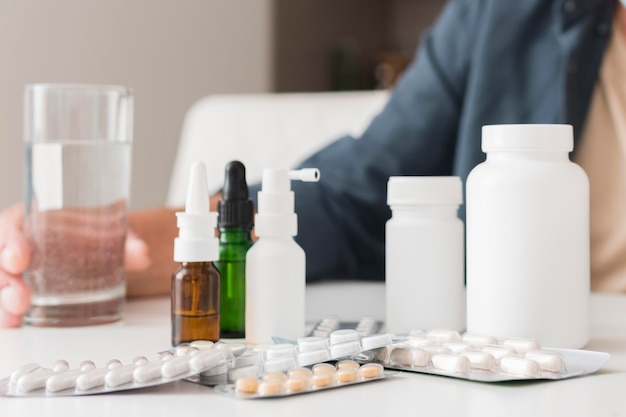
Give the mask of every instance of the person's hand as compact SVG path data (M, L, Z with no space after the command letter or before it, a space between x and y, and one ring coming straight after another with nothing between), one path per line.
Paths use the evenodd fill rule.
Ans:
M22 322L22 317L29 307L30 301L30 291L21 276L31 263L32 258L31 249L22 228L24 212L23 204L17 204L0 212L0 327L19 327ZM147 270L151 263L148 247L134 232L129 230L125 243L124 263L127 272L135 272Z
M20 276L30 263L31 257L29 245L22 231L22 227L24 211L22 204L17 204L0 212L0 327L17 327L21 325L23 315L28 309L30 302L30 291Z

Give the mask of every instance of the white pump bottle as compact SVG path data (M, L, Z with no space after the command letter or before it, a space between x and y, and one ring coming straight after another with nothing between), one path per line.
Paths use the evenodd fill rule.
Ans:
M246 339L249 344L263 344L272 343L273 336L295 340L304 335L305 317L305 253L293 238L297 233L297 216L294 209L294 194L290 186L290 180L297 180L315 182L319 180L319 171L315 169L305 169L294 171L283 169L267 169L263 171L262 189L258 194L258 211L255 217L255 232L259 239L249 250L246 257Z

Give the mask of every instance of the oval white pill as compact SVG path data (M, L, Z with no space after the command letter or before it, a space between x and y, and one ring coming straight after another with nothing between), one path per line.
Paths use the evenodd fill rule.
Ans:
M532 340L516 339L505 339L502 344L503 347L513 349L516 353L523 354L531 350L539 350L539 345L536 341Z
M47 379L55 374L53 371L46 369L39 369L21 376L17 381L16 388L18 392L26 393L42 389L45 387Z
M470 345L466 343L458 342L447 342L449 343L444 343L442 346L444 351L445 351L453 353L460 353L470 348Z
M467 357L451 354L441 353L432 356L431 361L434 368L445 371L459 373L467 373L470 368L470 363Z
M322 348L324 349L320 349L299 353L297 356L299 366L307 366L312 364L326 361L330 359L330 353L328 349Z
M328 346L328 339L323 337L317 337L311 336L313 337L309 337L299 338L297 342L298 344L298 352L307 352L322 349L326 349Z
M54 375L47 379L46 384L46 391L48 392L55 393L75 388L77 379L84 372L80 370L73 370L75 371L70 371L58 373Z
M84 391L88 391L101 386L105 385L105 376L109 369L95 369L79 375L76 379L76 386L79 390Z
M296 366L295 359L290 357L282 358L270 360L265 362L263 366L264 372L269 373L280 372L285 371Z
M261 370L259 365L251 365L240 368L234 368L228 371L228 381L235 381L240 378L246 377L247 378L252 378L256 379L261 374Z
M239 368L252 365L257 365L261 364L262 360L262 355L258 352L248 351L234 360L234 364L233 364L235 368Z
M207 340L197 340L193 341L189 344L190 346L199 350L206 350L212 348L215 344L214 342Z
M364 336L361 340L362 349L367 350L381 347L392 343L391 335L385 332L384 334L380 334L368 336Z
M359 352L361 349L360 343L357 341L350 341L342 343L335 344L331 344L330 349L330 354L332 358L337 358L354 354Z
M482 351L490 354L496 359L496 363L500 363L501 358L508 355L512 355L515 353L512 349L508 348L498 345L487 345L482 348Z
M430 354L422 349L414 347L399 347L393 349L390 355L390 361L393 363L404 366L417 367L424 367L428 365L430 358Z
M342 329L333 331L330 335L330 344L333 345L353 341L358 341L360 337L359 333L355 330L351 329Z
M470 345L475 348L480 349L487 345L498 345L498 340L493 336L483 335L472 333L465 333L462 337L462 342L466 343Z
M428 331L427 336L426 334L427 339L433 343L440 344L450 342L461 342L461 337L458 331L445 329L435 329Z
M429 340L422 336L412 335L407 338L407 343L411 345L412 346L419 347L423 345L427 345L432 343Z
M550 353L539 350L532 350L524 354L526 358L537 362L542 370L550 372L560 372L563 368L563 361L561 356L554 353Z
M501 358L500 363L500 367L501 371L509 374L523 376L534 377L540 374L540 368L537 362L520 356L509 355Z
M189 360L190 369L195 372L198 372L206 370L211 367L216 366L222 362L225 359L224 354L221 350L210 349L206 350L200 351Z
M116 387L124 385L133 382L133 373L136 368L136 364L142 364L148 362L144 362L145 357L141 357L134 360L135 363L130 365L126 365L112 369L107 372L105 376L105 382L106 386L111 387Z
M21 376L37 370L41 368L40 364L34 363L29 363L18 368L13 371L10 376L9 380L11 385L15 385Z
M471 369L492 370L496 365L496 361L493 355L479 350L465 350L459 354L468 358L470 365Z
M184 374L189 372L190 368L189 362L189 358L185 356L177 357L170 360L165 361L161 368L161 372L164 378L173 378L179 375Z
M267 348L266 353L266 359L270 360L274 359L283 358L291 358L295 357L296 351L296 346L291 344L275 344L277 345L272 345Z
M136 382L143 383L149 382L158 378L160 378L162 374L161 369L163 365L163 361L157 361L138 366L133 372L133 378Z

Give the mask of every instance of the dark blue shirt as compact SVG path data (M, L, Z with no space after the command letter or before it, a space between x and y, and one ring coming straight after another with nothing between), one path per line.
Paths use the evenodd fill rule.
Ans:
M420 44L416 57L396 87L387 105L360 138L343 137L307 159L301 166L320 168L322 178L318 184L293 183L299 224L298 241L307 254L307 279L334 278L384 280L384 227L391 214L386 202L386 183L391 175L456 175L465 180L472 168L486 159L481 148L481 126L488 124L517 123L568 123L574 126L575 142L579 138L589 106L593 89L610 32L616 0L454 0L449 2L436 22Z

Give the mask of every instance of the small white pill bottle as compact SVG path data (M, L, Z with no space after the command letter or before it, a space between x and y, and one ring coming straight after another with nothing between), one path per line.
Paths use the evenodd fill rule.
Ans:
M388 182L387 201L393 215L386 224L385 245L386 325L388 332L403 333L411 330L441 328L460 330L465 329L464 246L463 222L458 218L458 209L463 200L462 183L459 177L390 177Z
M573 149L572 127L568 125L493 125L482 127L482 149L487 155L486 161L473 169L467 179L466 190L467 304L467 331L475 333L489 334L499 337L518 337L535 339L542 345L569 348L582 348L589 340L588 302L590 281L589 246L589 187L588 178L582 168L570 161L568 155Z

